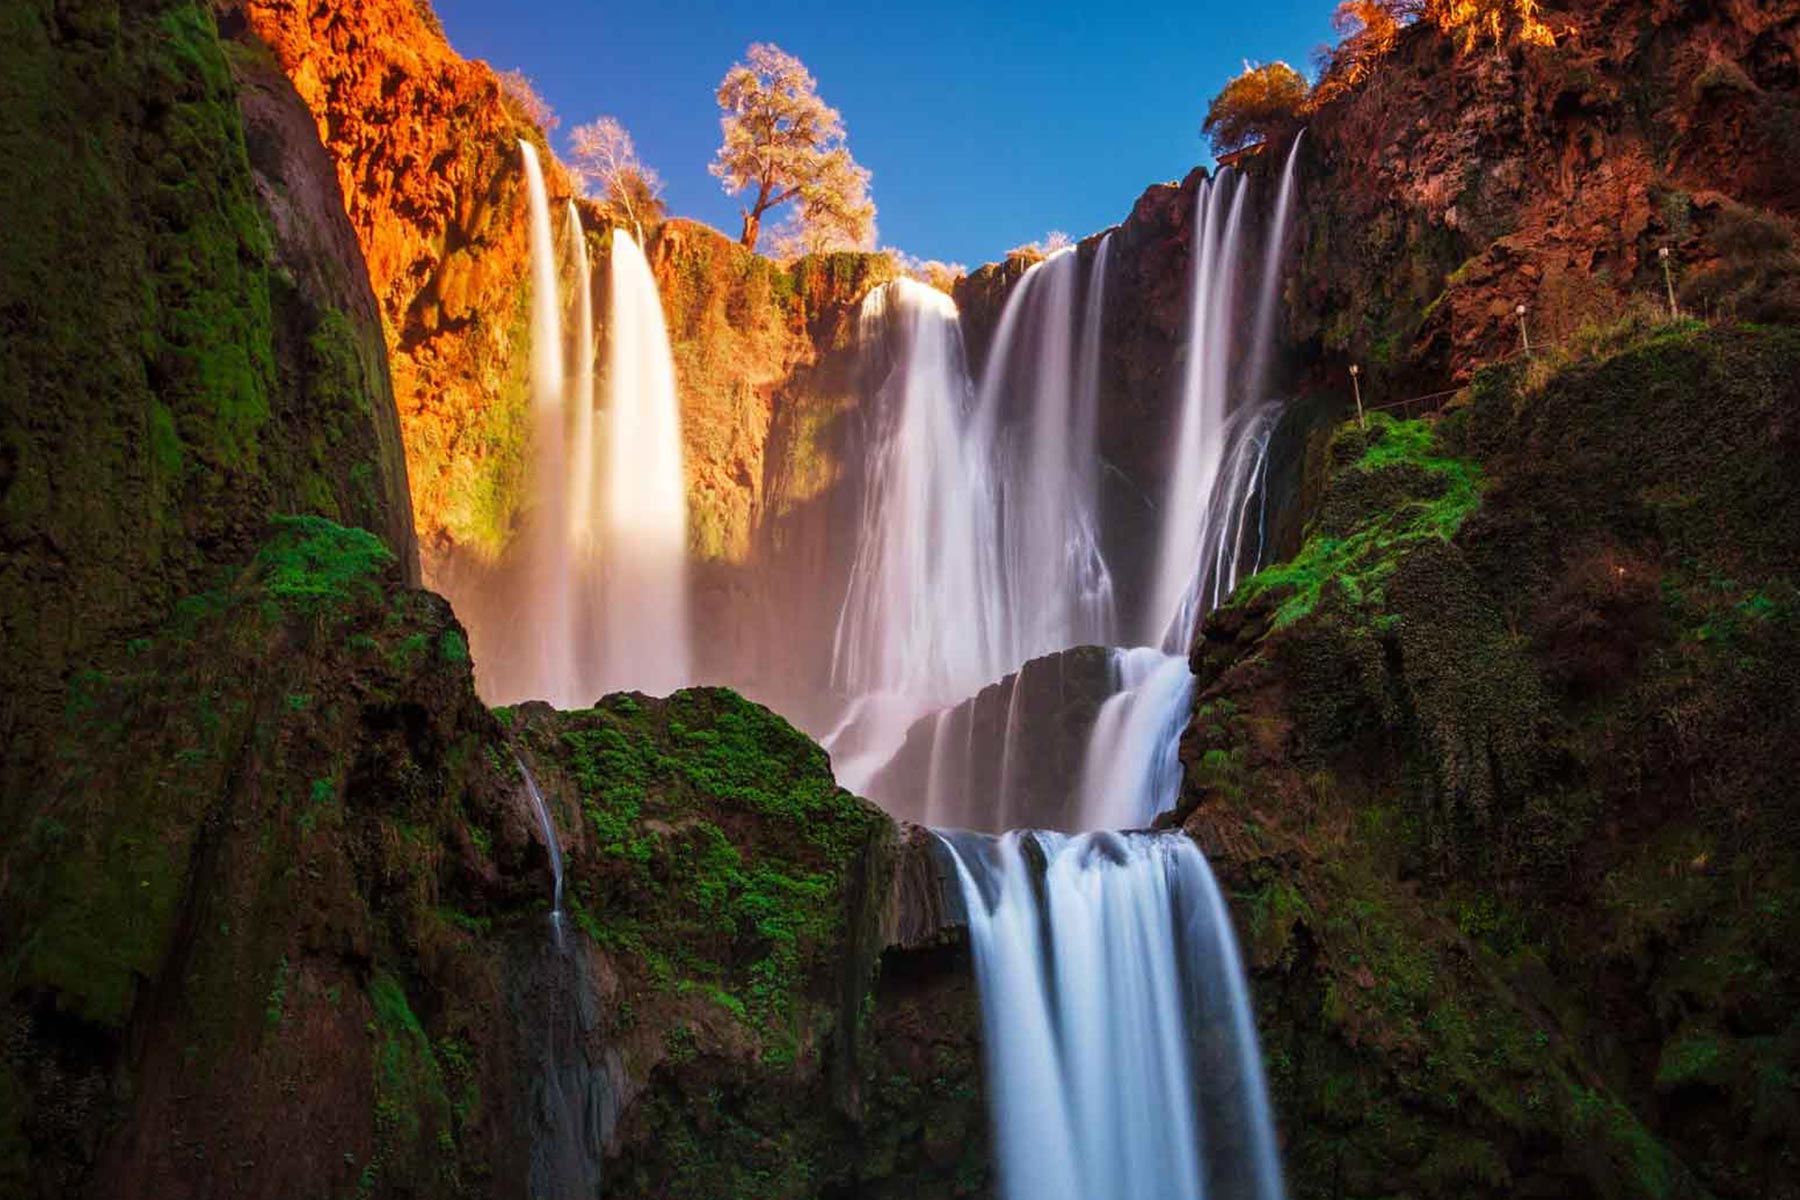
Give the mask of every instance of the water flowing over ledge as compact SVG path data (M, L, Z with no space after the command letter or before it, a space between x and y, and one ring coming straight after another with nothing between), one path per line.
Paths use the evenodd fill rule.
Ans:
M967 913L982 1005L991 1110L1003 1196L1011 1200L1281 1200L1283 1193L1273 1123L1246 984L1228 910L1201 852L1184 834L1008 834L998 837L943 833Z
M594 283L586 232L574 202L564 205L563 251L559 256L544 176L534 146L519 143L526 174L531 256L531 350L532 452L517 542L494 573L491 598L471 606L485 650L480 664L484 697L493 704L540 698L562 708L585 707L606 692L633 688L662 695L693 681L688 610L687 497L682 458L680 402L662 305L649 264L628 231L611 231L604 407L597 395ZM566 314L562 282L566 273L572 285Z

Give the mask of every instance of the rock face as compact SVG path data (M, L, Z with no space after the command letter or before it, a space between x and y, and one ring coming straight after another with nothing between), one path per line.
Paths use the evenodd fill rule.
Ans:
M1796 562L1800 562L1800 337L1792 330L1738 331L1667 328L1544 380L1507 367L1478 375L1469 401L1435 426L1386 421L1341 432L1307 546L1212 617L1193 653L1201 694L1182 752L1188 771L1186 823L1237 895L1293 1194L1793 1196L1789 1152L1799 1120L1789 1092L1766 1084L1797 1070L1794 810Z
M1305 241L1301 274L1290 294L1295 341L1363 364L1376 393L1393 398L1442 388L1520 344L1516 305L1527 303L1532 337L1542 345L1612 320L1629 307L1666 304L1658 249L1670 247L1675 286L1698 281L1726 252L1719 235L1743 206L1796 214L1795 149L1800 140L1800 15L1788 4L1733 3L1702 6L1628 0L1569 6L1551 24L1565 30L1557 45L1457 57L1447 40L1423 24L1412 28L1366 86L1322 108L1311 121L1301 179Z
M542 143L542 134L510 107L493 72L483 63L465 61L450 49L427 6L403 0L315 7L278 0L246 0L230 14L264 41L313 113L321 139L336 166L347 213L367 261L387 340L410 470L416 525L429 552L446 540L492 556L505 544L525 463L528 408L525 380L528 257L520 137ZM546 172L554 200L570 195L569 183L551 159Z
M379 532L416 578L385 364L370 336L368 288L330 179L309 176L318 162L290 140L291 94L251 85L240 92L206 9L162 2L120 17L104 7L21 4L8 10L9 66L0 135L9 147L0 176L8 214L0 245L0 389L8 398L0 424L0 591L0 738L6 743L3 820L33 788L48 714L60 711L63 686L85 666L120 660L128 641L158 625L174 602L252 552L271 514L312 512Z
M519 1195L709 1196L727 1192L806 1197L849 1186L866 1195L979 1194L986 1174L974 994L932 846L834 785L822 751L774 715L725 691L682 692L664 702L619 695L592 712L489 711L475 699L465 636L439 597L401 586L393 557L374 537L314 518L285 518L235 583L192 599L118 671L89 674L69 704L52 773L6 871L0 931L14 948L0 1010L9 1031L0 1079L0 1176L17 1195ZM562 832L563 928L550 922L551 862L529 796L535 786Z
M1021 828L1064 830L1081 828L1077 805L1085 752L1099 709L1118 687L1109 650L1089 645L1036 659L941 715L923 718L910 729L897 755L869 782L868 793L888 810L933 825L990 832Z

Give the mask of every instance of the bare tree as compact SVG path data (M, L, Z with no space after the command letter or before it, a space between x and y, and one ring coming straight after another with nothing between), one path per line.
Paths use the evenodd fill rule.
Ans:
M814 79L798 59L767 43L750 46L746 62L733 66L716 91L721 111L722 144L710 169L731 195L750 191L754 197L743 213L742 245L756 248L765 213L789 202L799 202L783 232L784 248L807 250L873 247L875 207L866 194L870 173L855 162L847 149L841 115L818 96Z
M516 117L536 126L547 134L561 122L549 104L539 93L533 81L522 71L516 69L497 73L504 100L513 108Z
M596 192L615 220L641 230L644 224L661 219L665 212L659 174L639 161L633 140L622 124L612 117L601 117L571 130L570 143L573 166L590 194Z

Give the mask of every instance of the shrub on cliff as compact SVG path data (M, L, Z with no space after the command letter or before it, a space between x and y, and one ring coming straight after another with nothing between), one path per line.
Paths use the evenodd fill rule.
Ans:
M1278 140L1298 124L1308 104L1311 88L1304 76L1284 62L1278 61L1262 65L1249 65L1212 100L1202 128L1216 156L1232 153L1253 144Z
M1556 35L1542 19L1539 0L1341 0L1332 20L1343 41L1321 53L1317 100L1323 101L1352 89L1363 82L1396 45L1402 30L1416 23L1426 23L1456 41L1458 52L1467 55L1484 43L1498 47L1511 44L1552 45Z

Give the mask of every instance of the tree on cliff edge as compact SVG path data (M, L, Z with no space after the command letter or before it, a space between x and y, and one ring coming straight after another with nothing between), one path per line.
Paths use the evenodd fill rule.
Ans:
M745 63L734 64L717 89L723 140L710 169L730 195L752 190L754 198L744 212L741 243L754 251L766 212L793 201L798 201L782 241L793 249L866 248L873 245L875 208L867 195L869 172L855 163L846 146L841 115L818 97L814 79L799 60L769 43L750 46Z
M1232 80L1211 103L1201 131L1209 138L1215 156L1232 153L1253 144L1280 138L1297 126L1309 100L1310 86L1304 76L1284 62L1276 61L1262 66L1246 63L1244 72Z
M612 117L602 117L573 129L569 138L574 167L585 188L598 188L598 197L616 222L636 228L641 236L643 224L660 220L667 209L660 195L662 185L658 173L639 161L633 140L622 124Z

